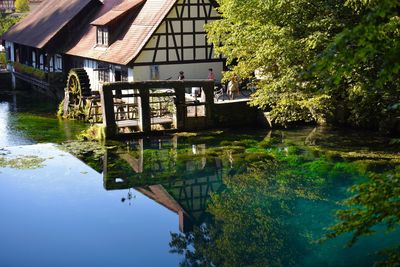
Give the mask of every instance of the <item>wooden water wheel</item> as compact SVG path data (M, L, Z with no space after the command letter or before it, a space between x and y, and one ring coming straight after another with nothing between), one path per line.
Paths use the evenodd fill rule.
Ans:
M63 107L63 116L71 118L80 117L86 117L85 112L86 107L87 103L86 99L91 96L90 81L88 75L84 69L70 69L67 80L67 85L65 89L65 95Z

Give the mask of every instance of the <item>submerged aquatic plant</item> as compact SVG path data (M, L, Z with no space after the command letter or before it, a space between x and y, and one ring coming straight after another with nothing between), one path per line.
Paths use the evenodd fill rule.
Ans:
M91 141L71 141L69 142L63 143L63 144L59 146L61 150L63 150L70 153L75 156L82 159L90 156L94 158L94 159L98 159L104 155L106 151L106 147L103 145L97 142Z
M230 169L223 179L225 187L224 192L212 193L208 206L208 212L212 218L210 222L197 226L190 232L183 234L172 233L170 242L171 252L185 255L182 266L293 266L300 255L300 251L295 251L292 245L293 236L299 239L303 238L288 228L287 219L293 212L293 201L299 198L310 200L319 200L323 198L321 191L325 176L333 170L335 165L327 165L323 173L319 173L310 178L309 176L315 166L310 164L314 159L304 160L301 149L289 149L292 159L296 156L297 160L289 159L287 153L279 148L266 149L256 143L249 147L250 142L243 142L241 148L238 142L233 147L225 146L221 149L213 148L213 152L219 152L220 157L231 161ZM232 153L236 151L241 151L241 153ZM223 141L223 145L229 145Z
M21 112L16 114L10 123L12 128L19 132L23 132L28 138L37 142L48 142L61 143L62 141L71 140L77 139L77 134L88 126L82 123L74 121L63 121L48 115L36 114Z
M317 233L294 231L288 226L287 221L298 215L297 202L300 198L308 203L323 202L327 205L335 205L333 199L337 198L338 183L346 187L357 182L354 190L364 190L364 197L371 197L377 192L375 197L381 197L381 201L376 200L376 205L371 201L371 207L391 210L392 215L384 220L397 226L398 218L392 213L400 210L399 203L399 179L392 175L390 188L378 185L381 180L375 185L361 185L372 172L392 170L398 160L398 154L368 151L357 149L348 152L316 146L315 142L311 148L305 144L287 143L280 139L271 138L258 141L235 141L241 139L236 135L235 139L229 137L207 148L206 155L222 159L224 169L224 191L212 194L211 200L207 203L210 218L204 223L195 225L194 229L184 233L171 233L171 252L184 255L183 266L291 266L300 261L302 251L293 251L293 242L301 242L296 246L307 250L314 249L315 239L320 238L322 229L330 222L323 223ZM394 248L380 253L387 260L383 262L389 266L397 266L389 263L399 262L399 248ZM349 226L358 219L351 211L340 213L344 220L342 226ZM360 207L360 211L366 211L361 199L355 197L352 202L347 202L353 207ZM365 212L365 221L377 219L374 212ZM361 230L366 225L359 224ZM341 191L344 197L348 195Z
M348 242L348 246L352 246L357 242L360 237L371 235L376 233L375 226L385 226L389 232L400 228L400 168L396 168L394 171L382 174L374 174L370 173L368 181L358 184L350 188L350 192L354 194L343 202L345 208L337 211L336 215L339 220L339 222L329 228L329 232L322 240L333 238L346 233L351 233L352 235ZM387 249L379 253L382 259L375 264L379 266L399 266L400 258L400 244L396 247Z
M24 156L13 158L9 158L4 156L0 156L0 168L7 168L5 167L12 168L21 170L30 169L36 169L44 167L44 164L43 164L46 159L38 157L39 156L31 156L27 155L29 156Z
M102 141L106 139L106 133L105 128L103 125L99 125L96 124L92 125L87 129L83 130L78 136L78 139L81 139L91 141Z

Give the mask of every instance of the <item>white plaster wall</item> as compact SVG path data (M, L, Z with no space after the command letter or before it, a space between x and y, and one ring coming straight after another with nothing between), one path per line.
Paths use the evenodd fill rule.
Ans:
M199 63L181 64L177 64L159 65L160 75L160 79L164 80L172 77L171 80L176 80L178 77L180 71L184 71L185 75L185 79L207 79L208 73L208 68L213 68L217 81L220 81L222 76L223 64L222 62L210 62L208 63ZM150 70L151 66L134 66L134 81L142 81L151 79Z
M98 62L94 60L86 59L84 61L84 68L86 71L89 77L91 86L91 89L96 91L100 90L101 86L102 86L102 82L99 82L98 75L98 71L94 70L98 68ZM120 66L114 66L110 64L109 77L109 82L115 82L115 75L114 70ZM128 68L128 82L133 82L135 78L134 77L134 71L132 68Z
M195 32L204 32L204 25L208 22L213 21L205 17L207 16L209 11L209 6L206 7L206 14L202 6L199 10L199 14L197 4L202 4L204 1L194 0L189 2L196 5L190 7L190 18L196 19L196 22L189 18L189 14L187 6L187 1L185 1L185 7L179 6L178 7L179 14L184 7L184 18L182 28L180 21L172 21L175 35L175 39L171 36L168 37L169 50L158 50L155 59L156 62L167 62L167 52L169 61L177 61L178 59L175 48L175 40L177 45L181 61L182 59L182 47L184 47L183 52L183 61L202 60L208 60L209 52L209 48L206 55L206 48L196 48L195 55L193 48L186 48L193 46L207 46L206 34L200 33L195 35L195 40L193 40L193 21L195 24ZM153 61L155 51L147 50L141 52L135 62L136 63L149 63ZM158 36L153 36L144 48L151 49L156 47ZM167 41L165 36L161 36L158 44L159 48L163 48L167 47ZM166 22L163 22L157 30L156 34L166 34ZM175 8L173 8L166 18L177 18ZM217 18L218 15L213 7L211 14ZM209 0L205 0L203 4L209 4ZM185 33L182 40L181 32ZM182 0L178 3L183 4ZM212 57L215 55L212 52Z
M133 82L134 80L134 70L132 68L128 68L128 82Z
M84 62L84 68L88 74L91 86L91 89L97 91L99 90L100 86L98 81L97 72L96 72L93 70L97 68L97 62L93 60L85 59Z

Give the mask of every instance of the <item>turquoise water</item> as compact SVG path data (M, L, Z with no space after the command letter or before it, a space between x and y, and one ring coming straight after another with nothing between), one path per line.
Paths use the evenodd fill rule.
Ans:
M39 142L56 142L73 134L60 137L33 135L19 125L18 114L2 110L0 117L7 117L0 154L0 266L180 266L298 266L371 266L378 259L375 252L399 243L400 232L385 233L383 227L377 227L378 234L361 238L351 249L345 246L351 235L345 235L322 243L316 242L327 233L326 228L336 223L335 212L343 207L337 203L351 195L347 190L353 185L365 182L372 173L381 174L393 171L400 161L399 147L390 143L391 139L379 138L373 133L363 133L342 129L318 128L302 128L286 131L248 130L244 132L220 131L108 143L106 150L95 157L89 152L79 159L65 151L65 147L51 144L35 144ZM49 120L46 128L64 132L58 121ZM21 161L20 165L11 163L12 158ZM32 157L36 163L27 164Z
M31 92L21 91L11 91L7 93L0 93L0 147L8 146L32 144L40 142L49 142L60 143L67 140L74 140L81 131L87 128L87 126L77 121L67 121L61 120L55 116L58 104L56 101Z

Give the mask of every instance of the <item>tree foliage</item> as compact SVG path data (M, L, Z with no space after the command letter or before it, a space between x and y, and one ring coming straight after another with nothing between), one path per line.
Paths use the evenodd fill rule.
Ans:
M20 17L17 17L5 15L0 14L0 36L1 36L12 26L20 20Z
M217 52L223 54L232 66L231 71L239 73L243 77L247 77L256 71L262 79L251 103L264 109L269 107L271 117L276 123L285 124L295 121L318 121L333 117L339 106L349 111L346 121L362 126L371 125L370 122L377 122L393 110L398 109L398 75L399 67L399 18L398 13L399 1L395 0L374 1L348 0L319 0L315 1L299 0L275 0L271 1L259 0L218 0L222 20L209 24L206 28L210 40L214 45Z
M331 95L336 95L336 101L342 101L349 112L348 120L353 124L365 127L371 126L383 129L393 127L396 117L400 115L400 18L399 14L400 2L396 0L364 1L358 0L349 0L345 3L354 9L355 15L360 18L360 22L336 35L334 42L330 44L313 69L316 79L324 79L324 91Z
M15 7L17 12L28 12L29 10L29 0L16 0L15 3Z
M255 96L252 103L263 108L271 108L271 115L275 122L285 124L294 121L317 121L323 119L330 108L330 96L322 91L314 83L301 81L300 76L309 66L315 62L317 57L343 28L353 20L352 14L350 9L341 5L342 1L338 0L320 0L316 1L298 0L278 0L274 1L254 0L247 1L241 0L219 0L219 11L222 16L221 20L211 23L207 28L209 38L215 46L217 52L226 56L228 63L238 62L232 66L232 71L237 72L242 77L247 77L256 71L263 79Z
M348 243L350 247L362 236L374 234L376 225L385 225L388 231L392 231L396 229L400 226L400 175L399 168L393 172L383 175L373 174L367 182L353 186L350 191L355 195L343 202L349 208L340 210L336 213L339 219L338 223L330 228L330 232L325 238L333 238L348 232L352 233L352 236ZM400 258L400 246L380 252L384 260L376 264L380 266L399 266Z

